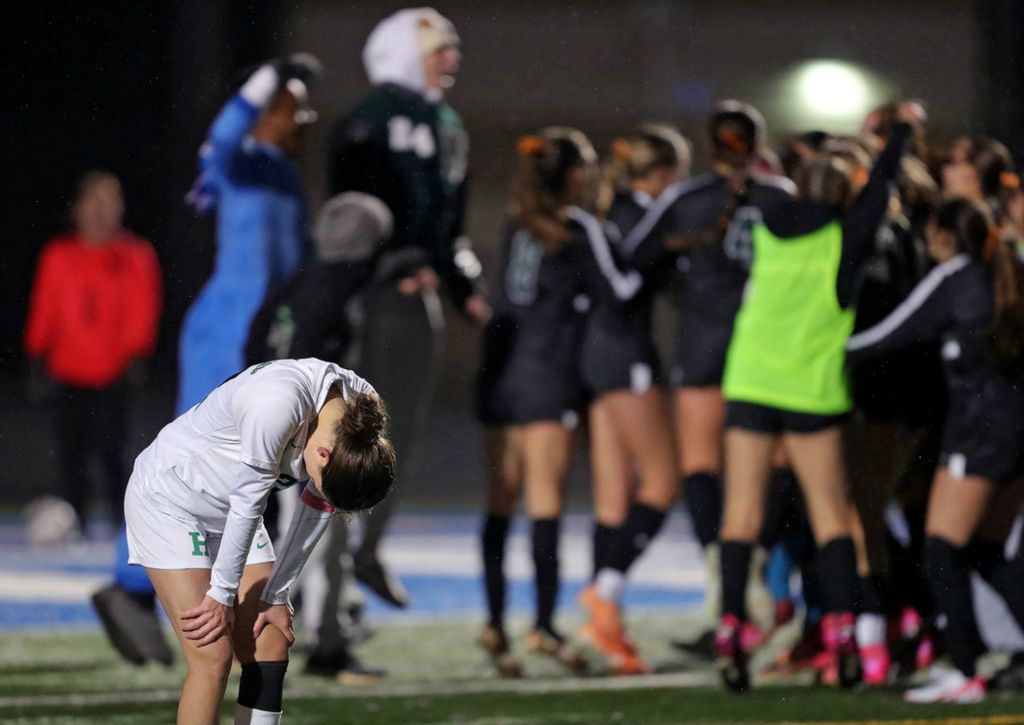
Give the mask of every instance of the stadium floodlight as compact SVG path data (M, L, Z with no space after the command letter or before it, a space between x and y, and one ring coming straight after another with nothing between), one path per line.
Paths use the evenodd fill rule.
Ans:
M868 69L849 61L832 58L812 58L790 67L777 77L776 82L765 85L772 96L765 99L764 106L776 129L783 132L815 129L836 133L855 133L866 114L874 107L891 99L896 89L892 83Z
M864 73L854 65L840 61L828 60L815 60L805 64L797 72L798 91L800 100L807 110L820 116L831 117L843 117L866 111L868 98L870 94L870 82Z

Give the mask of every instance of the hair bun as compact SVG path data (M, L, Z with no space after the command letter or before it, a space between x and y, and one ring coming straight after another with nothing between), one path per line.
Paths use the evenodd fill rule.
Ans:
M341 422L341 438L345 446L351 448L369 448L376 443L387 427L388 417L380 398L374 395L358 394L346 402L346 412Z

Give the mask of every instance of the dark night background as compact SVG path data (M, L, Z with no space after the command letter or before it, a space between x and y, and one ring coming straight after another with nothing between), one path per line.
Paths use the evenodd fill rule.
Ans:
M176 2L18 2L6 7L2 25L3 89L3 190L0 214L0 396L5 414L0 425L0 453L7 464L0 476L0 490L24 497L46 491L52 480L46 406L25 401L21 337L34 265L43 243L66 226L69 201L79 175L92 168L110 169L123 180L127 198L127 226L154 241L163 268L166 296L160 346L150 381L137 408L133 444L142 445L170 414L179 321L212 265L213 243L209 221L195 218L182 201L195 173L195 153L216 110L231 92L240 69L284 51L311 50L323 60L328 74L313 94L322 115L301 163L312 205L322 200L326 132L332 121L367 89L359 54L372 25L402 4L390 2L180 0ZM858 63L885 79L894 92L927 99L936 138L963 132L990 134L1004 141L1024 161L1024 3L1014 1L913 0L906 2L667 2L492 2L460 0L436 5L456 23L463 40L464 68L450 102L463 116L471 136L472 197L469 229L486 263L492 255L517 135L551 123L578 125L603 149L612 135L648 118L675 121L700 147L703 121L711 100L737 95L763 107L771 130L798 131L798 121L777 121L788 100L771 83L786 67L813 58L836 58ZM476 361L475 332L451 316L449 353L422 462L423 491L473 489L478 479L475 436L468 406L470 383Z

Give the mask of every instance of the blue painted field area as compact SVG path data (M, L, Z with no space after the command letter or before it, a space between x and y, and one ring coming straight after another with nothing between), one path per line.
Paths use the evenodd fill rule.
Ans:
M479 520L475 513L412 513L398 516L384 547L383 558L399 575L411 594L413 606L404 612L390 609L366 593L368 611L374 619L449 619L481 616L484 607L477 539ZM110 540L89 540L58 548L35 550L24 544L20 523L12 520L0 523L0 630L90 628L99 626L88 602L90 593L107 582L115 550ZM703 598L703 570L686 522L679 518L671 522L634 571L625 602L629 608L680 612L699 606ZM561 549L561 565L564 583L560 598L562 607L573 608L575 597L590 573L589 518L576 515L567 517ZM510 537L506 568L510 576L509 608L512 613L532 611L532 570L526 526L521 521Z

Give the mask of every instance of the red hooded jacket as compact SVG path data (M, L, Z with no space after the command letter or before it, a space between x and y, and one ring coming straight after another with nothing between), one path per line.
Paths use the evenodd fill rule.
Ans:
M34 282L25 337L25 348L30 357L43 360L50 376L60 383L87 388L104 388L115 382L132 361L151 355L155 346L162 300L162 286L158 261L150 242L123 230L110 241L102 244L89 244L73 234L56 238L47 244L42 253Z

